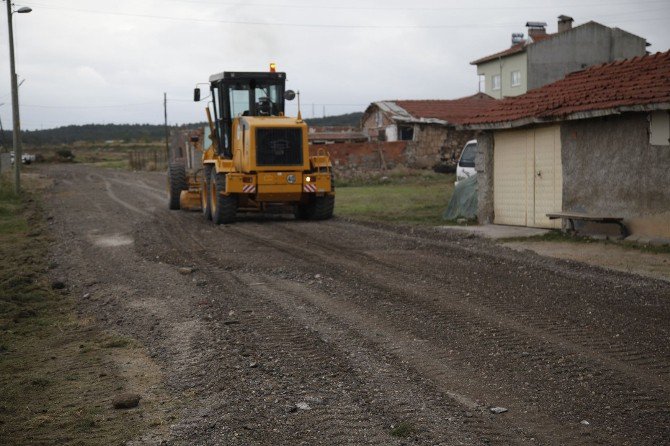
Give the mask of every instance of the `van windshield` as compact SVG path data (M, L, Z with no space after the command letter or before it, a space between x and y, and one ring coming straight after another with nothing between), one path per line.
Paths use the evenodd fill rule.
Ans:
M472 143L466 145L461 155L459 162L459 166L464 167L475 167L475 157L476 153L477 145L476 143Z

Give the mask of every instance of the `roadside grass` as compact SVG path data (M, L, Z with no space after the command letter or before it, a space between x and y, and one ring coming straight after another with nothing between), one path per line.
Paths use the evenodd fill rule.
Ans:
M441 225L449 224L442 219L442 215L447 206L453 192L455 176L450 174L439 174L431 172L413 175L401 174L385 177L380 177L336 183L336 201L335 214L339 216L368 221L406 224L427 225Z
M501 243L512 242L556 242L582 244L597 244L610 245L632 250L635 250L647 253L664 254L670 254L670 245L658 246L623 240L604 240L594 239L590 237L566 233L559 230L552 230L545 234L528 237L519 237L503 238L497 241Z
M47 255L50 241L37 200L28 193L24 199L16 196L7 182L0 182L0 444L23 445L47 444L74 445L122 444L147 428L152 421L144 408L125 411L112 410L111 399L119 392L125 390L128 383L117 366L119 349L125 349L128 357L135 355L130 341L102 332L89 321L76 317L73 300L65 290L53 291L46 275L49 265Z
M405 438L409 437L414 434L416 430L412 424L408 422L404 421L398 424L391 429L390 434L392 436L400 438Z

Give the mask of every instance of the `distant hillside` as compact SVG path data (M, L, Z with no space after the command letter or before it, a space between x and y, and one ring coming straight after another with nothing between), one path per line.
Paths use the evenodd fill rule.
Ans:
M305 119L309 126L346 126L359 127L363 112L355 112L346 114L330 116L322 118Z
M87 124L85 125L71 125L51 129L22 131L22 140L25 144L34 146L67 144L77 142L102 142L111 140L118 141L156 141L164 139L164 129L163 125L145 124ZM361 112L304 120L311 126L360 126ZM12 130L5 130L4 134L0 135L0 143L7 146L12 144ZM198 128L207 125L203 122L180 125L179 128Z
M110 140L121 141L152 141L164 139L164 126L149 124L88 124L86 125L74 125L42 130L22 131L22 140L25 144L34 146L67 144L79 141L90 142L101 142ZM12 131L4 131L4 143L11 145L12 137ZM204 123L195 123L178 126L182 128L196 128L204 125Z

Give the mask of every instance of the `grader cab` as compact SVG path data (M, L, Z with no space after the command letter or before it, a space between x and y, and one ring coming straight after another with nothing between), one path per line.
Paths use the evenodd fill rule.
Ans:
M280 209L294 213L296 218L318 220L332 218L335 198L330 158L324 150L310 157L308 142L308 129L299 112L297 118L285 116L285 101L295 98L295 92L285 90L286 73L271 71L269 72L224 72L210 76L211 107L206 107L211 145L202 144L202 167L198 169L187 169L184 163L170 163L168 175L170 196L170 208L189 208L188 204L197 201L205 217L217 224L233 222L238 212L261 212ZM194 101L200 101L201 89L195 89Z

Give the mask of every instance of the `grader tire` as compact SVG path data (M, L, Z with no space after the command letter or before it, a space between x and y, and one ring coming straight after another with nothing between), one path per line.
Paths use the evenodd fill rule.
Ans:
M170 164L168 170L169 194L169 210L180 210L180 197L181 191L189 189L186 180L186 173L185 166L181 164Z
M306 204L298 205L295 214L295 218L303 220L326 220L332 218L334 211L335 195L325 195L320 197L314 197Z
M319 197L315 197L310 218L314 220L326 220L332 218L334 212L335 196L333 195L326 195Z
M204 217L208 220L212 220L212 209L210 197L210 191L211 173L214 167L210 164L206 164L203 171L204 186L201 192L201 206Z
M212 171L211 176L210 189L210 202L212 206L212 221L217 225L230 223L234 222L237 209L237 197L233 195L224 195L226 179L225 174Z

